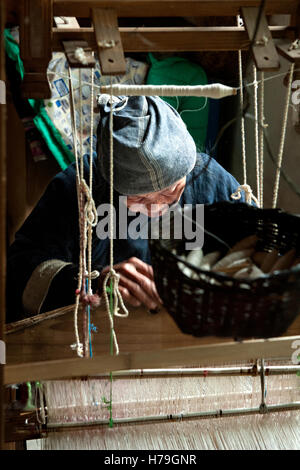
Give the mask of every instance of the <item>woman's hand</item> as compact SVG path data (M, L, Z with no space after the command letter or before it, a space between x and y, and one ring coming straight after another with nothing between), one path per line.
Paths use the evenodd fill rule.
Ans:
M114 270L120 275L119 290L123 298L124 302L136 307L144 305L150 310L156 309L162 302L157 292L153 277L153 271L152 267L139 259L135 257L129 259L118 264L114 265ZM100 280L101 286L105 276L109 271L110 267L105 267L101 273Z

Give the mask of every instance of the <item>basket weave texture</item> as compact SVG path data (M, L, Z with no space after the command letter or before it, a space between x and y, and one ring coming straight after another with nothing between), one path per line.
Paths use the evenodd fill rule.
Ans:
M167 239L150 240L151 257L157 289L166 309L173 318L182 332L198 337L207 336L231 337L237 340L245 338L266 338L280 336L285 332L300 312L300 265L290 269L280 271L252 280L234 278L224 274L210 271L204 271L185 262L179 256L184 253L186 240ZM222 202L204 207L204 229L216 235L230 246L250 235L254 234L258 235L257 251L269 251L276 249L283 254L294 248L298 251L296 257L300 257L300 217L277 209L261 209L241 203ZM225 255L224 246L205 232L203 250L204 254L221 249ZM178 266L178 261L184 264L201 276L197 280L187 277Z

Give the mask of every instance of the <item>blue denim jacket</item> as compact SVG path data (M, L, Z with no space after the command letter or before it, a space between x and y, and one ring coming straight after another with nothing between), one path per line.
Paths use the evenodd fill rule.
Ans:
M76 178L75 165L71 164L64 172L57 174L49 185L41 199L17 233L14 242L8 251L7 270L7 317L10 322L24 317L22 302L22 295L26 285L36 267L47 260L56 259L71 263L59 272L55 277L51 285L41 311L46 311L74 303L74 293L77 286L76 276L78 272L79 248L78 212L76 189ZM235 178L226 171L213 159L204 154L197 154L197 163L193 171L187 175L186 186L179 204L211 204L218 201L231 200L231 194L236 191L238 184ZM146 262L151 264L148 241L144 239L132 240L114 239L114 262L117 263L134 256ZM94 233L93 242L93 269L100 270L109 264L109 239L101 240ZM104 203L109 203L109 186L97 170L97 157L94 161L94 174L93 191L96 207ZM117 201L119 194L114 191L114 200ZM85 161L86 177L88 174L88 165Z

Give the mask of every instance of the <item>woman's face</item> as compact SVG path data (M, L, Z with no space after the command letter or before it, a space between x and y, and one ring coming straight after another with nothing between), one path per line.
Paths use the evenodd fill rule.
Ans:
M161 215L167 211L170 205L174 203L178 202L184 190L186 182L186 177L184 177L169 187L163 190L156 192L145 194L131 196L127 196L127 206L131 211L144 213L150 217L156 217Z

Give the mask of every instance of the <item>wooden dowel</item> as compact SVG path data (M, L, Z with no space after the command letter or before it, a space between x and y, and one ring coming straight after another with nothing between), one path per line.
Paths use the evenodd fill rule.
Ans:
M259 406L254 408L226 409L185 413L136 417L114 418L114 425L130 424L134 424L150 422L171 421L190 419L194 419L217 418L235 416L241 416L253 414L261 414L261 410ZM108 419L102 419L100 420L81 422L68 422L60 423L56 422L47 424L47 430L52 431L74 428L72 429L85 429L88 427L95 427L109 424ZM300 402L293 403L286 403L278 405L268 405L266 409L270 412L274 412L293 411L300 410Z
M113 378L123 379L130 377L139 379L146 378L151 378L176 376L178 377L187 376L191 377L198 376L210 377L225 376L259 376L261 369L259 366L250 366L246 367L240 366L242 367L216 367L190 368L186 367L182 368L154 369L139 369L119 371L113 372ZM295 365L277 366L272 366L268 365L265 369L268 376L287 374L295 374L300 370L300 366ZM101 379L110 377L110 373L103 373L89 378L92 379Z
M66 307L60 308L50 312L47 312L23 319L19 321L7 324L6 323L5 330L5 334L7 335L33 327L47 320L54 319L71 312L75 307L72 305Z
M176 51L180 52L187 51L227 51L248 50L250 43L248 36L244 29L239 27L197 27L175 28L119 28L124 52L136 52L159 51L172 52ZM53 28L53 40L52 45L53 51L62 51L62 41L69 40L82 40L87 41L90 47L96 51L97 47L95 38L94 29L90 28L70 29ZM290 30L287 26L281 27L270 27L273 37L286 37Z

